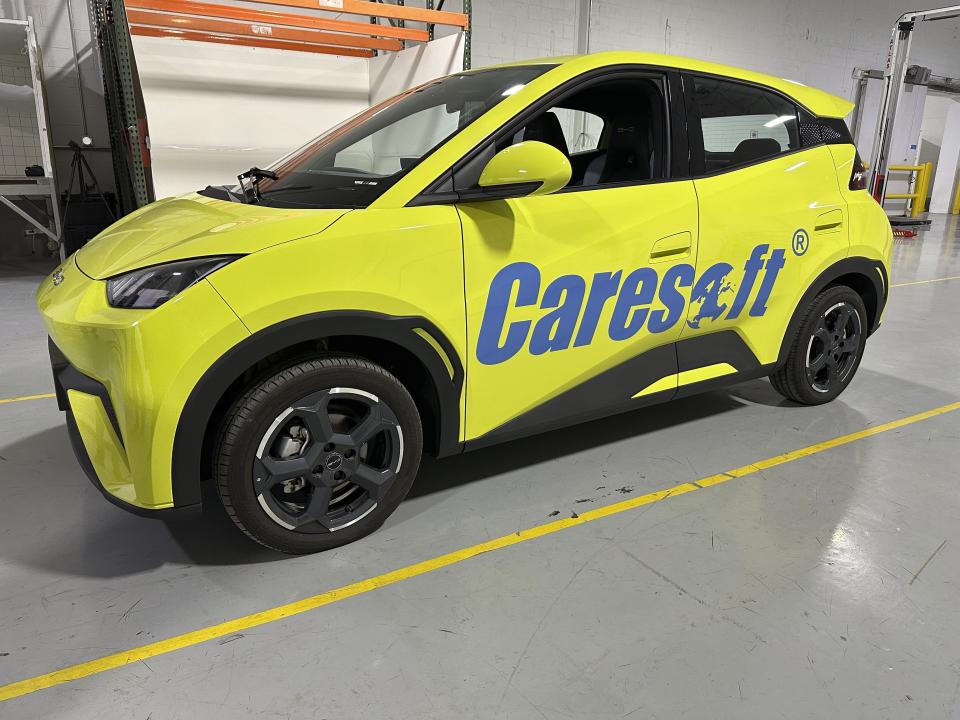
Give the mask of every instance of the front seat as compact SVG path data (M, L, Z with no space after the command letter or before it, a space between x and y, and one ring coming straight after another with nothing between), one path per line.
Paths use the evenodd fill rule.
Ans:
M533 120L524 128L523 137L524 141L532 140L546 143L560 150L565 156L569 156L567 144L559 119L554 113L548 111Z
M599 184L628 181L647 180L651 178L651 146L649 128L634 114L632 115L615 117L611 123L609 142L606 152L593 159L587 167L583 180L582 185L587 186Z

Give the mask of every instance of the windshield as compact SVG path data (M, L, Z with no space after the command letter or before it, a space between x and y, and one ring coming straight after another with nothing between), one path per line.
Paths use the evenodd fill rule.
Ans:
M365 208L446 140L529 82L554 67L548 64L494 69L454 75L432 81L389 99L344 122L269 167L279 178L259 180L260 204L274 207Z

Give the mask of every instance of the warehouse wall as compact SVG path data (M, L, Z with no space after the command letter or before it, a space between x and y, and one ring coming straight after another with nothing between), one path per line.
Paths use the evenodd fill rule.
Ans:
M912 4L887 0L807 0L801 3L788 0L748 0L719 4L702 0L645 0L642 4L629 0L594 0L591 47L596 50L630 47L694 56L785 76L846 97L852 97L854 67L883 68L892 24L903 11L914 8ZM932 66L937 74L954 75L960 72L960 54L957 49L958 19L925 24L915 34L912 62Z
M33 18L42 53L53 144L63 146L71 140L79 141L84 133L89 134L99 147L107 147L108 136L106 116L103 104L102 76L92 38L87 6L85 0L0 0L0 18L19 19ZM6 208L0 206L0 258L44 254L45 237L26 236L27 224ZM112 163L108 152L90 151L87 156L105 190L113 190ZM68 150L54 150L60 181L65 190L72 156ZM74 58L73 41L79 58L79 80ZM67 2L74 13L71 25Z
M892 25L901 13L914 7L913 3L890 0L804 0L739 0L723 3L704 0L592 0L590 50L631 49L686 55L785 76L851 98L853 67L883 68ZM473 0L473 67L531 57L577 53L578 14L588 5L587 0ZM960 76L960 19L921 24L915 35L911 62L930 66L937 75ZM460 0L453 0L444 6L449 9L460 9Z
M369 61L364 59L136 36L133 41L150 131L154 186L157 199L199 189L207 185L237 184L236 175L254 165L266 166L332 126L369 107Z

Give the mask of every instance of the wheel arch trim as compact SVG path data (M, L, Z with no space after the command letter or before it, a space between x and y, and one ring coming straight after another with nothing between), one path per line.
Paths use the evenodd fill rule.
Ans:
M330 311L310 314L289 319L258 331L231 348L210 366L193 388L180 414L172 447L171 482L175 507L199 503L204 439L215 409L232 384L248 370L270 355L304 342L339 336L359 336L391 342L410 352L425 369L435 390L440 416L437 420L439 432L438 455L449 455L460 451L460 402L464 379L463 365L452 343L431 321L419 316L393 316L369 311Z
M888 295L889 279L885 268L882 262L864 257L856 256L842 259L825 269L808 287L797 304L793 315L782 339L777 362L778 367L784 363L789 352L789 344L795 335L802 316L801 310L809 305L818 294L844 276L859 276L873 288L876 300L876 306L873 310L873 317L868 318L868 335L873 333L878 327Z

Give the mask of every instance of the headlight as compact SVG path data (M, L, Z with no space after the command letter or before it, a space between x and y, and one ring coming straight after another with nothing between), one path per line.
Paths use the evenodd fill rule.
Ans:
M198 258L162 264L132 271L107 280L107 299L110 306L121 308L151 309L161 305L214 271L238 258L240 256L219 256Z

